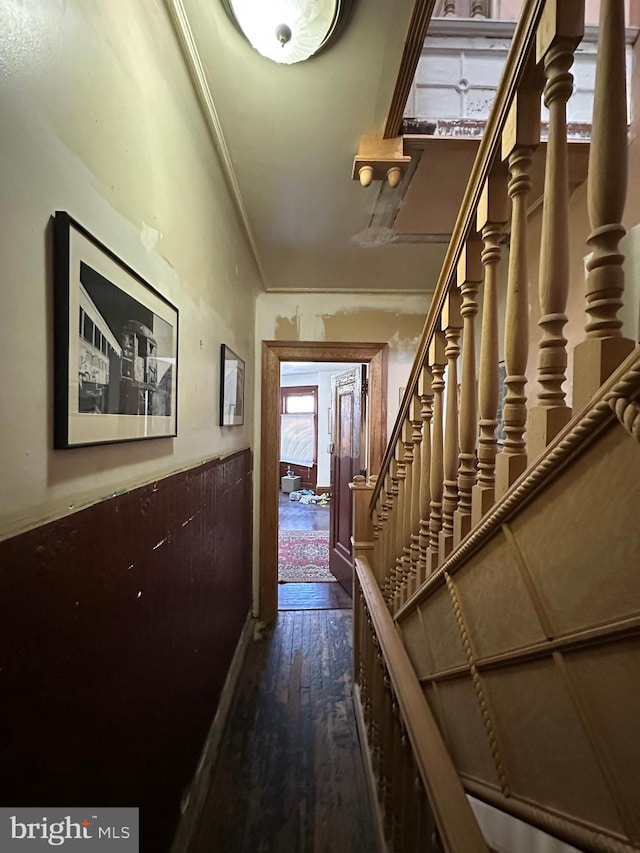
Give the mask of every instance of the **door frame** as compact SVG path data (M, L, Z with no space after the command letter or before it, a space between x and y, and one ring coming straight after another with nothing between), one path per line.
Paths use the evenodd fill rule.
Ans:
M270 622L276 618L278 598L278 521L280 402L280 365L281 361L334 362L357 362L369 364L369 413L376 412L378 417L369 419L369 468L371 473L378 473L386 449L387 437L387 381L388 343L323 342L262 341L261 394L260 497L258 613L261 621Z

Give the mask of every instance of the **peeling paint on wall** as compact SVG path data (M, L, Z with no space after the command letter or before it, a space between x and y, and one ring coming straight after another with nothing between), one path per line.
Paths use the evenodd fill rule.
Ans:
M162 236L159 231L155 229L143 222L142 224L141 237L141 241L147 252L151 252L155 247L159 240Z
M278 316L275 321L274 340L298 340L298 328L297 317L288 317Z
M389 313L374 309L360 309L356 306L332 315L326 314L322 316L327 340L349 340L350 336L360 338L362 329L367 329L367 339L374 341L388 341L391 350L402 356L412 347L415 353L415 343L419 337L424 323L424 315L418 314Z

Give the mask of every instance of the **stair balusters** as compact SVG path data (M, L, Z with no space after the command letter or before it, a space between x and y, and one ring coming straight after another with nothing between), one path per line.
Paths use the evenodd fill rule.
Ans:
M529 302L527 248L527 201L531 188L532 153L540 138L540 93L533 90L522 89L517 94L510 111L502 137L502 157L508 161L509 171L508 193L512 201L511 233L504 343L506 374L506 393L503 410L505 439L503 448L496 458L496 499L502 496L527 467L527 454L524 436L527 416L525 386L527 381L526 372L529 343Z
M497 424L499 343L498 338L498 294L497 267L501 258L500 243L506 222L506 175L493 175L486 181L480 200L477 213L477 227L482 237L483 247L481 255L484 273L479 389L480 435L478 445L478 472L477 481L472 490L472 524L477 524L494 503L495 473L495 458L497 450L496 428Z
M442 500L444 471L443 460L443 410L444 374L446 363L444 335L439 329L434 332L429 351L429 361L431 365L433 398L432 446L430 480L429 547L427 557L427 574L433 573L439 564L439 534L442 527Z
M410 571L405 600L413 594L417 587L417 576L419 557L420 499L422 467L422 403L417 388L413 395L411 405L411 420L413 448L411 510L410 524L411 528L410 541Z
M586 339L576 347L574 354L574 384L573 399L575 411L583 405L634 348L634 342L621 336L622 321L616 316L622 305L624 286L623 256L619 250L619 242L626 232L621 222L627 189L627 103L626 96L624 0L608 0L600 4L600 20L593 119L588 172L588 209L592 230L587 241L593 252L587 262Z
M458 476L459 501L454 516L454 545L458 544L471 528L472 506L472 489L476 481L477 456L476 451L477 418L476 353L475 321L478 311L477 295L483 278L481 258L481 242L476 239L470 240L464 244L457 268L457 282L462 298L461 314L463 322L461 385L460 394L460 416L459 439L460 446Z
M545 74L544 101L549 111L549 125L545 174L539 285L542 336L539 345L537 378L540 386L537 406L530 410L527 428L529 456L531 460L537 458L553 438L569 421L572 411L566 404L562 386L566 380L567 354L563 330L567 321L566 310L569 281L568 164L566 108L573 86L573 77L569 70L573 62L575 48L582 38L584 27L584 0L563 0L563 3L547 1L537 33L536 50L538 61L543 60Z
M444 443L444 474L442 508L442 528L439 535L439 560L441 561L452 551L454 539L454 514L458 501L458 463L459 459L458 426L458 382L457 364L460 353L460 334L462 326L460 291L452 285L443 308L441 322L446 341L445 354L447 361L446 402L446 425Z
M419 555L417 571L417 587L423 582L427 575L427 557L429 541L430 487L431 453L431 428L433 395L432 388L432 377L430 365L426 364L422 369L419 380L419 393L421 405L422 432L420 485L419 508Z

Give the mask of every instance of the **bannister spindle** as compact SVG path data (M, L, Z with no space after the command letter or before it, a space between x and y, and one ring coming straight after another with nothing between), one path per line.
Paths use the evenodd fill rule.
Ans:
M393 581L390 592L391 606L395 605L395 599L401 585L404 573L404 546L406 490L407 462L404 438L406 422L403 426L403 437L397 442L396 449L398 492L396 499L396 515L394 521L395 534L394 557L394 563L395 567Z
M478 311L477 295L483 278L480 240L467 240L462 251L457 269L457 281L462 297L461 313L463 320L461 388L460 397L459 441L460 445L458 480L459 503L454 515L454 545L458 544L471 528L472 504L472 489L476 480L477 394L477 387L475 321Z
M387 552L386 543L386 538L388 534L388 515L387 488L388 478L386 475L383 481L378 499L378 540L376 544L376 562L379 567L379 571L382 585L384 585L387 567L386 562L386 556Z
M396 501L398 493L397 462L394 456L391 460L387 475L387 525L385 547L385 579L383 585L383 592L388 603L395 575L395 523L397 511Z
M432 444L430 486L429 545L427 557L427 573L431 574L439 566L439 535L442 524L442 498L444 471L443 456L443 392L445 387L443 378L446 364L444 337L440 330L436 330L430 344L429 351L429 359L432 374L433 408Z
M453 284L445 301L442 314L442 328L446 339L445 354L447 362L446 403L446 426L444 440L444 469L442 515L442 529L439 535L439 558L441 562L452 551L454 536L454 514L458 501L458 485L457 481L459 448L458 409L458 375L457 366L460 349L459 343L462 324L460 290Z
M411 534L412 530L411 523L412 516L414 451L413 436L413 427L411 422L408 418L404 423L402 435L402 442L404 450L405 470L403 526L402 531L402 572L396 600L396 606L400 606L407 598L406 594L411 570Z
M527 444L531 461L540 455L547 445L568 422L571 416L562 386L566 380L567 352L563 330L567 321L566 310L569 280L568 163L566 107L573 88L573 77L569 70L573 62L574 52L583 35L584 25L584 0L548 0L537 32L536 53L538 61L543 60L545 74L544 101L549 111L549 125L545 174L539 283L542 334L539 345L537 378L540 386L537 405L530 410L527 431Z
M420 499L422 468L422 402L417 388L412 398L411 409L411 416L413 451L413 471L411 505L410 568L410 574L407 589L407 598L411 596L417 587L417 574L419 558L420 506Z
M477 210L477 227L482 237L483 246L481 258L484 269L484 275L479 390L480 434L478 445L478 472L477 481L472 490L472 524L476 526L494 502L495 476L495 458L497 450L497 440L495 434L497 424L498 390L498 362L499 358L497 268L501 258L500 244L507 218L507 208L506 175L491 175L485 183Z
M430 489L431 461L431 428L433 395L431 367L427 364L422 370L420 378L420 395L423 438L421 448L421 465L419 511L420 516L419 529L419 556L416 580L418 588L427 577L427 558L429 539Z
M588 174L588 210L592 230L587 241L593 252L587 263L586 338L574 351L574 376L573 397L574 409L580 409L634 348L634 342L621 336L622 321L616 316L623 303L624 282L623 257L619 250L619 243L626 231L621 222L626 198L628 159L624 0L608 0L601 3L594 103Z
M527 416L525 388L527 360L529 345L529 312L527 238L527 200L532 184L531 177L532 153L540 138L540 93L534 90L524 89L517 92L509 113L502 138L502 155L509 165L508 193L512 201L511 234L504 343L507 389L503 410L505 438L503 449L496 457L496 498L502 496L527 467L527 456L524 434Z

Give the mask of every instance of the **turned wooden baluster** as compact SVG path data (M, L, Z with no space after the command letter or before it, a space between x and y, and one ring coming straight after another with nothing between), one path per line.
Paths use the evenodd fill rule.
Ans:
M388 480L388 476L385 476L381 488L378 500L378 538L376 554L376 562L379 568L381 589L386 578L387 566L386 558L387 552L388 520L388 495L387 490Z
M421 408L422 429L421 462L419 509L419 556L416 577L416 584L418 588L427 577L427 557L429 541L430 489L431 459L431 435L432 403L433 399L431 367L427 364L422 370L419 385Z
M463 321L462 363L460 399L459 438L460 447L458 477L459 502L454 515L454 546L458 544L471 529L472 507L472 489L476 481L477 400L475 319L478 312L477 296L483 277L483 269L481 259L482 243L477 239L469 239L463 247L457 269L457 283L462 296L461 314Z
M417 388L411 401L411 418L413 449L413 470L411 507L410 564L410 574L407 589L407 598L411 596L417 588L417 575L420 552L419 547L420 519L420 500L422 469L422 402Z
M405 444L403 440L398 440L395 451L397 464L396 474L398 483L398 493L396 497L396 514L394 520L395 541L393 554L394 564L394 575L390 590L391 606L395 606L395 599L401 584L404 572L404 542L405 520L406 486L407 464L405 453ZM404 433L405 425L402 427Z
M396 597L396 608L406 599L406 591L411 570L411 523L413 488L413 473L414 447L412 437L412 426L411 421L407 419L403 424L402 435L402 442L404 454L405 469L404 492L404 499L401 542L402 546L402 552L400 556L401 564L401 572Z
M444 473L443 456L443 408L444 374L446 363L444 337L441 331L437 329L434 334L429 347L429 359L432 374L433 406L432 443L430 485L429 547L427 557L427 573L431 574L439 566L439 535L442 525L442 498Z
M456 286L451 286L443 307L441 322L446 341L445 354L447 361L446 406L446 428L444 440L444 471L442 513L442 529L439 535L439 558L441 562L452 551L454 538L454 515L458 501L458 459L459 455L458 428L458 377L457 364L460 353L460 334L462 327L462 317L460 312L461 302L460 292Z
M384 587L385 597L389 605L395 588L396 576L396 557L397 527L399 512L399 488L398 465L396 454L390 459L389 470L388 498L389 504L387 550L387 557L386 561L387 571Z
M455 0L444 0L444 6L443 17L455 16Z
M379 533L378 550L376 558L380 567L380 574L381 578L380 587L383 594L386 587L387 567L387 541L389 526L388 514L389 510L388 493L389 476L387 471L384 477L381 488L379 498L379 512L378 516L380 529Z
M512 201L511 233L504 343L507 388L503 409L505 439L503 448L496 458L496 498L501 497L527 467L527 455L524 437L527 415L525 389L527 360L529 345L529 309L527 243L527 198L531 188L532 153L540 138L540 93L534 90L524 89L516 93L502 136L502 158L508 161L510 176L507 191Z
M626 231L621 223L626 195L628 159L624 4L623 0L608 0L601 4L594 104L588 174L588 209L592 230L587 241L593 252L587 263L587 292L586 311L589 317L586 327L586 340L578 345L574 352L574 376L573 403L576 410L583 406L634 348L634 342L622 336L622 321L616 317L621 306L624 287L623 255L619 252L619 243Z
M480 200L477 213L477 226L482 236L483 247L481 257L484 270L483 302L479 389L480 433L478 445L478 470L477 481L472 490L472 525L476 525L488 511L494 502L495 492L495 458L497 450L496 428L499 391L498 366L499 357L497 268L501 258L500 244L507 218L507 208L506 175L495 175L489 177L485 184Z
M582 38L584 26L584 0L549 0L545 6L537 33L536 49L537 61L544 60L545 77L544 100L549 112L549 124L544 189L539 284L542 335L539 345L537 378L540 386L537 405L530 410L527 428L527 444L530 461L538 457L553 438L568 422L571 416L562 387L566 379L567 353L563 330L567 321L566 310L569 280L568 163L566 108L573 86L573 77L569 70L573 62L575 48Z
M472 0L471 5L471 18L480 17L487 18L487 5L486 0Z

